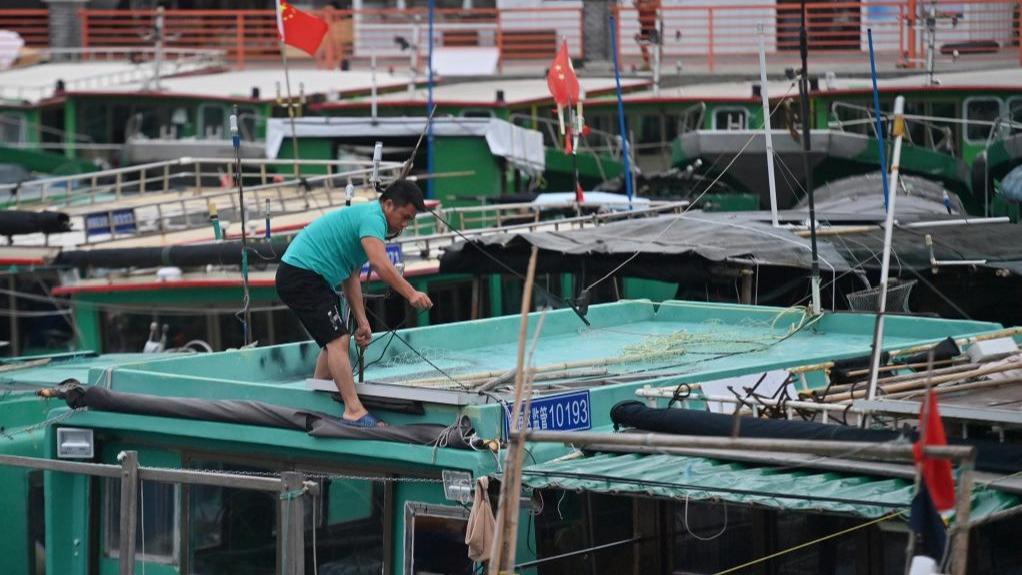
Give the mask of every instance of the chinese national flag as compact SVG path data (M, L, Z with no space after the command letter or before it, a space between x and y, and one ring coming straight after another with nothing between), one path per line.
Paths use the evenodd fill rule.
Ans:
M277 16L278 34L285 44L298 48L313 56L319 47L328 29L327 23L319 18L299 10L282 0L277 0Z
M558 106L570 105L578 101L580 92L580 86L569 56L567 41L565 40L554 59L547 76L548 88Z
M924 455L923 447L947 445L944 428L940 416L935 393L930 389L920 412L919 431L919 439L914 446L914 454L916 463L921 467L922 478L928 490L935 508L940 512L954 507L954 482L951 471L950 461L943 459L937 459Z

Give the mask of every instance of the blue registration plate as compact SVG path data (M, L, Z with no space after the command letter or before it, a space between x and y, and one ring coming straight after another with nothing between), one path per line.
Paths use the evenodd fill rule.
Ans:
M529 412L524 422L529 430L564 431L572 431L587 430L592 428L590 395L588 390L571 392L532 399ZM505 405L504 418L504 429L505 437L509 437L510 425L512 418L511 405Z
M396 266L403 261L403 254L400 244L386 244L386 253L391 263ZM370 273L370 265L367 261L363 266L360 273L366 275Z

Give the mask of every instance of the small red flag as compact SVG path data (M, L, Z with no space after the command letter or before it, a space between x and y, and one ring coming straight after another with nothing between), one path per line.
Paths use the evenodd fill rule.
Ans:
M916 462L920 467L923 480L929 491L932 500L937 510L942 511L953 508L955 503L954 486L950 461L946 459L938 459L926 456L923 452L923 447L947 445L945 431L940 416L935 393L930 389L921 409L919 423L919 439L914 445L914 457Z
M328 26L326 22L317 17L299 10L295 8L288 3L281 0L277 0L277 15L278 33L284 43L300 49L311 55L315 54L328 30Z
M579 100L580 86L569 56L567 41L565 40L554 59L547 76L548 89L559 107L573 104Z

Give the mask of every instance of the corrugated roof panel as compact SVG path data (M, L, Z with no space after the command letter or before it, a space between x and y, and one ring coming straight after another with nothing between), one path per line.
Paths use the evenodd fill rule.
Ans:
M912 483L903 479L877 477L811 470L748 465L705 458L674 455L614 454L601 453L578 459L557 461L533 465L523 470L523 484L532 488L552 488L603 493L644 495L661 498L702 500L717 499L736 504L756 505L785 510L840 513L869 518L879 517L897 510L908 509L912 496ZM988 489L978 489L973 496L973 521L987 514L1019 505L1017 496Z

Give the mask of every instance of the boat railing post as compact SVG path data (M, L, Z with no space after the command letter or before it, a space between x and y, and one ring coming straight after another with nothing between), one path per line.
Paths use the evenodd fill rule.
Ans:
M301 473L293 472L285 472L280 475L282 480L279 506L280 528L281 537L279 543L281 566L280 572L284 575L304 575L304 519L303 498L305 490L303 477ZM312 527L315 529L315 520Z
M144 168L140 170L138 178L139 186L139 194L142 195L146 192L146 180L147 176Z
M136 543L137 501L139 483L138 476L138 462L137 451L124 451L117 456L121 466L120 507L119 570L119 575L133 575Z
M163 187L162 192L166 194L169 190L169 184L170 174L169 169L170 165L165 163L163 171Z
M202 188L201 179L201 162L196 161L193 165L194 165L194 169L195 183L196 192L201 192Z

